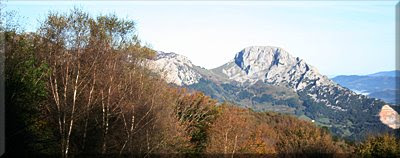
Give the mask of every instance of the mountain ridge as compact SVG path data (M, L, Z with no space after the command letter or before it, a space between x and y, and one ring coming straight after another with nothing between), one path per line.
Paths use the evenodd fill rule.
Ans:
M251 46L245 48L241 51L235 55L234 64L230 62L214 69L210 70L219 74L218 69L224 66L231 66L221 72L228 76L229 79L237 81L242 83L247 81L251 83L255 83L259 80L265 80L270 83L286 84L294 83L292 86L295 90L300 89L304 86L301 81L305 76L309 77L316 80L318 84L322 82L329 82L327 77L319 74L318 70L314 67L308 64L298 57L294 57L280 47L262 46ZM231 73L236 71L239 71L239 76L235 76ZM289 79L291 80L286 83L284 81ZM295 79L300 79L296 82Z
M170 58L164 57L163 52L159 52L156 60L150 61L153 65L151 69L155 69L162 72L167 73L168 78L175 78L172 83L187 88L201 91L215 99L232 102L238 105L262 111L274 111L292 114L310 120L315 120L317 124L328 127L334 134L355 139L365 136L366 130L371 131L389 131L389 128L380 121L378 113L386 103L380 100L357 94L349 89L341 86L328 78L328 77L319 73L317 69L298 57L294 57L281 48L268 46L251 46L243 49L237 53L234 58L227 63L213 69L205 69L191 64L190 60L173 60Z

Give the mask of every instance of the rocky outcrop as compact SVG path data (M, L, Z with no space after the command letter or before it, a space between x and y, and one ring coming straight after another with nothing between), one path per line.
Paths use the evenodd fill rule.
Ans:
M159 51L161 52L157 52L157 56L155 60L149 60L148 62L149 68L158 73L168 82L173 83L180 86L185 85L190 85L198 82L202 76L201 74L197 72L194 68L194 66L188 58L184 56L174 53L166 53Z
M263 46L252 46L244 49L235 55L234 60L216 69L212 70L217 73L223 73L228 79L243 83L248 83L252 84L260 80L269 83L276 85L287 85L295 90L301 90L309 84L304 79L312 80L316 86L323 85L337 85L325 76L320 74L317 69L303 61L302 59L293 57L287 52L279 47Z
M382 123L388 126L393 129L399 129L400 127L400 115L392 108L388 105L384 105L381 110L379 114L380 119Z

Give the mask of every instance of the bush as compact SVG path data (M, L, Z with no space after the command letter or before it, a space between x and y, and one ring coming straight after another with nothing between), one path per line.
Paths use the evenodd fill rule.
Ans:
M400 155L400 140L398 139L393 135L387 134L383 134L385 135L375 136L370 136L368 139L361 143L356 146L355 153L357 154L366 157L399 157Z

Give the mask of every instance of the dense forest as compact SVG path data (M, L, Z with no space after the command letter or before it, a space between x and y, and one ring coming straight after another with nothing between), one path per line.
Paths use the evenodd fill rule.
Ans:
M322 155L334 157L349 154L358 154L370 156L400 156L400 140L392 135L373 136L362 142L350 142L331 135L327 129L319 127L312 123L289 115L270 112L259 112L239 107L227 102L222 103L199 92L195 92L169 85L159 76L146 69L146 60L155 58L155 51L143 45L137 36L134 21L119 18L115 15L102 15L94 17L78 9L74 9L67 13L50 13L35 33L21 31L17 25L2 26L2 30L6 61L4 69L5 74L6 132L6 154L23 156L44 155L64 157L103 155L117 155L147 157L170 154L183 157L192 157L221 154L232 157L248 154L262 155L267 154L285 157L290 157L303 154Z

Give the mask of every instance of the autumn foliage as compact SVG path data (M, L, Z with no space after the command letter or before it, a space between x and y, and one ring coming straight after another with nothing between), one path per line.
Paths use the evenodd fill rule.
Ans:
M289 156L284 154L330 154L348 152L325 130L307 121L300 120L291 116L269 112L258 112L238 107L228 103L219 103L202 93L190 91L169 85L159 76L146 69L146 60L153 58L156 52L141 44L135 33L135 22L119 18L114 15L103 15L94 18L78 9L74 9L68 14L50 13L36 33L26 33L4 28L6 56L5 72L6 80L7 154L14 155L42 154L63 157L70 157L74 155L92 155L108 154L146 157L155 154L174 154L186 156L198 156L198 154L223 154L228 157L243 154L267 154ZM362 153L370 152L370 148L378 150L373 143L367 143L357 150ZM390 138L389 144L383 150L392 150L393 143Z
M359 156L368 157L399 157L400 155L400 139L396 138L394 135L388 134L384 134L382 135L374 136L370 136L363 142L359 143L355 149L355 153Z

